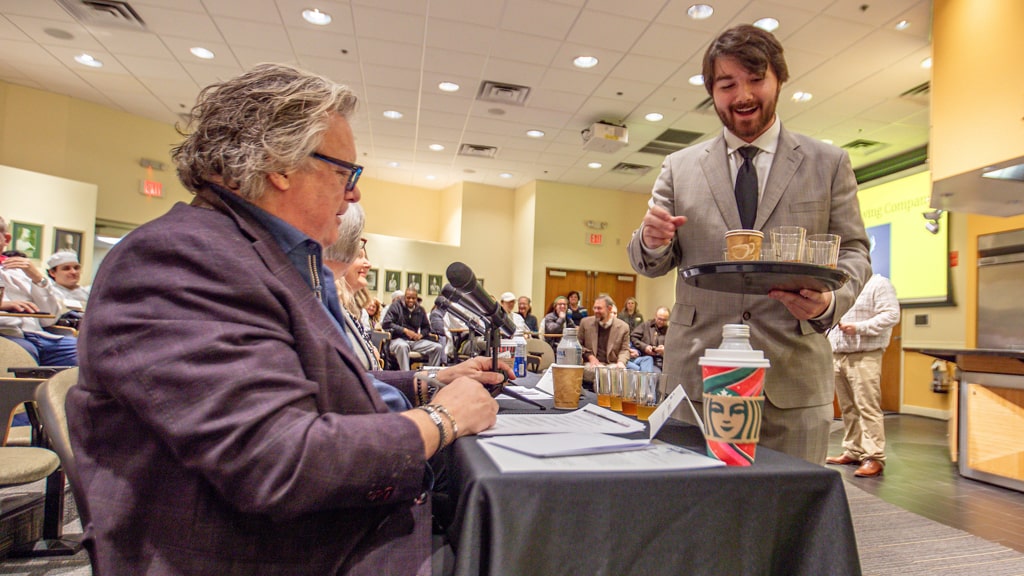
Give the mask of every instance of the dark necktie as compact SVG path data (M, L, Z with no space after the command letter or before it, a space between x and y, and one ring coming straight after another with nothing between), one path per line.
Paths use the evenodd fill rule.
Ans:
M744 160L737 173L735 189L735 194L742 227L746 229L752 229L756 217L758 198L758 179L757 172L752 160L759 150L756 146L744 146L737 150Z

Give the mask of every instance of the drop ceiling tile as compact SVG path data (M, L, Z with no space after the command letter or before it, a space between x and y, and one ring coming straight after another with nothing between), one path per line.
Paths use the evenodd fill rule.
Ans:
M598 12L584 11L577 19L566 39L572 43L595 47L606 47L613 50L626 52L636 41L647 26L645 21Z
M519 0L515 2L506 3L505 10L501 22L501 28L505 30L539 36L562 41L566 38L580 14L579 6L559 4L545 0Z
M426 21L424 16L362 6L354 6L354 19L353 23L355 34L359 39L370 38L389 41L400 38L403 43L414 44L423 44Z

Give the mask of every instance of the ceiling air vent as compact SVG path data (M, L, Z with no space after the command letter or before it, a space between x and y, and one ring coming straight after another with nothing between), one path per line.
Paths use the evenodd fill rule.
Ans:
M531 89L525 86L488 81L484 80L481 84L478 92L477 99L483 101L519 106L524 106Z
M694 111L702 113L716 113L714 109L714 103L713 98L709 96L695 106Z
M852 153L857 153L866 155L875 153L888 147L890 145L879 142L863 139L857 139L840 146L844 149Z
M700 133L682 130L670 129L665 131L639 150L641 152L664 156L684 148L703 135Z
M621 162L614 166L611 171L617 173L635 176L642 176L648 172L653 168L650 166Z
M458 155L481 158L494 158L497 152L497 147L464 143L459 147Z
M900 94L900 98L920 103L927 104L929 103L930 95L930 82L926 81L905 91Z
M146 24L139 14L128 2L121 0L56 0L59 4L77 20L86 26L101 27L108 27L146 31Z

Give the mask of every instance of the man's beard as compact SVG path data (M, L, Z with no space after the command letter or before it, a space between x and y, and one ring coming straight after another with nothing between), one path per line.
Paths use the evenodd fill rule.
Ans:
M775 98L770 101L756 101L752 103L759 107L755 116L742 118L737 122L732 109L748 107L750 103L746 103L740 106L733 105L729 110L720 110L716 105L715 109L723 125L731 132L745 141L751 141L762 134L771 124L775 116L778 93Z

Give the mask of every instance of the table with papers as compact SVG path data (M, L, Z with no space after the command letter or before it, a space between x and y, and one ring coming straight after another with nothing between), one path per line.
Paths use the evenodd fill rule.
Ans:
M706 449L700 429L671 419L660 429L650 448L580 456L535 458L509 449L499 464L488 454L496 449L492 444L518 436L463 437L454 444L450 497L458 506L449 533L455 550L457 575L588 574L861 574L856 543L842 479L837 472L760 447L754 466L743 468L700 465ZM501 414L566 416L568 411L539 411L514 401L501 402ZM628 440L647 440L646 431L615 435ZM678 466L679 455L694 458L694 466ZM587 404L595 403L593 394L587 393Z

